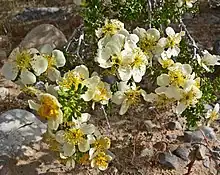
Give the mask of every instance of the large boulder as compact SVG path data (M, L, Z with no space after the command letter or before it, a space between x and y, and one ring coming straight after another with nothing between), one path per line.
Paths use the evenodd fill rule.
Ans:
M50 24L41 24L31 30L25 37L21 42L19 45L19 47L24 48L38 48L43 45L45 44L49 44L54 48L58 47L62 47L67 41L67 40L64 34L57 28L54 25Z
M27 111L19 109L13 109L15 110L10 110L0 115L0 156L5 155L12 157L18 155L22 149L22 146L26 145L30 143L40 141L42 138L42 134L46 132L47 125L38 120L35 115Z

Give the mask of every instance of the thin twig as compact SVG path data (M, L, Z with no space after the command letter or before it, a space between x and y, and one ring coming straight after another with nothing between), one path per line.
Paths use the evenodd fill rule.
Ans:
M151 0L148 0L148 16L149 24L149 28L151 28L151 24L152 18L151 14L152 12L152 7Z
M198 46L197 46L195 41L188 30L186 26L182 20L183 19L180 19L180 23L181 25L184 29L186 33L186 34L192 43L194 55L193 58L194 60L196 57L197 51L199 50Z
M82 23L79 27L75 28L68 42L67 41L67 45L65 49L66 53L68 51L70 46L74 41L76 39L75 36L78 31L81 30L82 26L83 28L83 24ZM80 42L81 42L81 41L80 40Z
M103 109L104 116L105 116L108 127L110 133L110 131L111 127L109 121L108 116L105 110L103 105L101 105L102 111Z

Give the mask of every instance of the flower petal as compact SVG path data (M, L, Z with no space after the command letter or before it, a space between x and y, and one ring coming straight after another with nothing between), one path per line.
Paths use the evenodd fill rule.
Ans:
M83 133L87 135L87 134L91 134L95 132L95 126L93 124L89 124L83 123L80 128Z
M48 121L48 128L52 130L57 130L59 126L59 124L56 120L52 119L51 119L49 120Z
M36 76L31 72L26 69L23 69L21 72L20 76L21 80L22 83L26 85L27 84L34 84L36 81Z
M130 66L120 66L118 69L119 76L122 81L128 81L131 77L132 73L131 68Z
M62 51L58 50L53 50L52 53L52 55L55 59L56 63L56 67L63 67L65 65L66 61L65 57Z
M55 137L56 141L60 143L60 144L64 144L65 141L64 137L65 131L61 130L60 130L56 132L56 136Z
M4 64L2 68L2 73L6 79L11 80L15 80L17 76L19 71L16 65L16 63L12 62L8 62Z
M75 151L75 145L67 143L66 142L63 146L64 156L70 157L71 156L75 153L76 149Z
M53 68L51 68L47 70L47 74L49 79L54 82L60 79L61 77L60 72L56 69L52 67Z
M130 105L129 104L127 99L125 99L122 103L119 113L121 115L125 114L127 111Z
M52 55L51 54L53 50L52 46L50 44L47 44L43 45L41 48L40 46L40 50L39 48L40 53L48 55Z
M81 66L76 66L74 70L75 72L79 73L81 78L85 79L89 78L89 72L88 68L84 65L79 65Z
M116 91L118 92L114 93L114 96L113 94L111 101L112 99L112 102L118 105L123 104L121 103L125 100L125 96L126 97L124 93L120 91Z
M33 58L32 62L31 60L31 65L33 69L34 70L36 75L38 76L45 72L46 71L48 66L48 62L46 58L45 60L45 58L41 56L35 55Z
M172 29L174 28L168 27L166 29L166 34L171 37L175 36L175 31Z
M85 139L81 140L78 144L78 147L80 152L85 152L89 151L90 147L89 142Z
M169 77L167 74L161 74L161 75L157 77L157 85L160 86L168 86L170 82Z
M28 100L29 108L34 110L37 111L38 111L39 107L40 109L40 104L36 103L32 100Z

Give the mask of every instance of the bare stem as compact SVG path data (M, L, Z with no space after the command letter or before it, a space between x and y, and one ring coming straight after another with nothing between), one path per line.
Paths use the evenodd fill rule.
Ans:
M194 54L193 59L197 58L196 57L197 51L199 50L198 46L197 46L195 41L188 30L186 26L182 20L183 19L180 19L180 23L182 27L183 27L185 31L187 36L192 43Z
M148 0L148 16L149 24L149 28L151 28L152 24L151 26L152 16L151 15L152 11L152 7L151 0Z
M108 128L110 132L111 127L109 121L108 116L105 110L103 105L101 105L102 111L103 109L104 116L105 116L108 127Z

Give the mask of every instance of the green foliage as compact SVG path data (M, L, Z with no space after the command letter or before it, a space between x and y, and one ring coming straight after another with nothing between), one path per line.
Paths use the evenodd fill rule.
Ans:
M85 91L88 89L84 86L83 88L80 84L77 90L75 92L75 87L74 85L70 88L72 89L67 90L62 88L58 91L59 98L58 96L59 101L62 106L62 110L64 114L64 120L65 122L72 121L72 116L74 116L76 118L80 117L82 112L86 110L87 104L80 96L85 93Z

